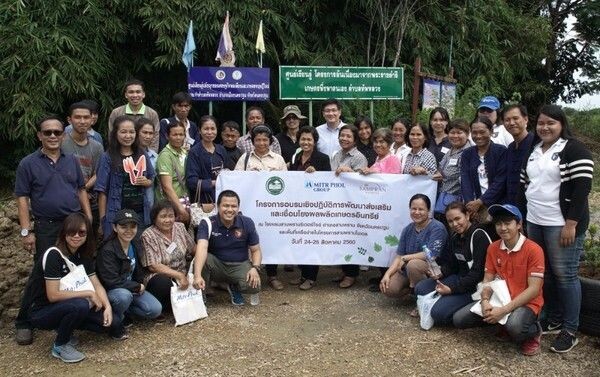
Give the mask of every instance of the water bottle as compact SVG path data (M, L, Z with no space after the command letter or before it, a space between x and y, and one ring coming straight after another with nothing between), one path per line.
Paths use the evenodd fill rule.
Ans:
M421 250L425 253L427 262L429 266L430 270L434 277L438 277L441 276L441 269L439 265L437 263L431 251L427 246L428 245L423 245Z

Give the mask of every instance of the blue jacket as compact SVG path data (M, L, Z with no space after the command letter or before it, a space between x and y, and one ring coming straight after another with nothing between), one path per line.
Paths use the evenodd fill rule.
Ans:
M204 147L201 142L194 144L190 150L187 157L185 171L186 183L192 202L209 203L216 203L215 190L212 186L212 180L214 179L212 175L212 167L211 154ZM228 158L227 153L223 145L215 144L215 154L221 158L223 162L222 169ZM196 192L200 181L200 198L196 198Z
M159 148L158 152L162 151L162 150L168 143L168 126L169 124L177 122L177 120L174 116L169 118L165 118L161 119L159 124L160 128L159 135ZM196 124L190 120L189 121L190 126L189 131L189 136L195 140L194 146L202 140L200 135L199 130Z
M123 176L124 172L121 170L116 171L112 169L110 155L106 151L102 156L96 174L96 181L94 190L105 194L107 198L107 205L105 218L101 219L105 240L112 232L112 224L118 211L122 209L121 203L122 199ZM150 186L145 189L144 194L144 225L150 225L150 211L154 203L154 186ZM146 154L147 164L145 175L148 179L153 180L155 176L155 171Z
M506 190L506 165L505 161L507 148L505 146L491 142L488 150L485 156L485 167L488 179L488 188L482 196L477 170L480 163L477 146L473 146L465 150L462 155L461 166L461 189L464 202L480 199L488 207L493 204L503 204L505 200Z

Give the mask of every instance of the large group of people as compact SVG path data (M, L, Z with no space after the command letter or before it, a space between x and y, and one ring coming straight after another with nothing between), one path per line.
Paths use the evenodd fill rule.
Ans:
M306 118L295 104L284 107L281 133L274 135L261 107L250 107L246 113L247 135L234 120L220 123L211 115L202 116L196 124L188 118L193 101L186 92L173 95L172 116L160 120L157 113L143 102L145 95L143 83L133 79L123 87L127 103L111 111L106 139L93 129L99 108L93 101L84 100L70 106L67 128L57 116L41 119L36 126L41 148L24 158L17 169L15 189L23 246L34 254L34 266L26 286L16 323L18 344L31 344L33 327L57 331L51 354L66 362L78 362L85 357L77 348L76 328L108 333L115 340L128 339L127 327L141 319L163 321L170 310L170 291L174 281L181 290L191 286L209 294L218 283L228 290L233 305L244 305L248 294L251 306L260 304L262 250L251 213L239 214L240 196L228 189L216 196L215 185L221 170L355 173L424 175L439 183L436 201L423 194L414 195L409 202L410 223L400 233L397 254L389 268L382 268L370 289L390 297L423 296L435 291L440 296L430 311L435 324L463 328L485 324L498 326L498 335L518 342L524 355L538 354L542 332L558 333L550 350L566 353L576 345L581 292L577 268L589 217L587 197L590 191L594 164L589 149L571 135L565 113L556 105L543 106L533 121L534 131L527 131L529 116L525 107L514 103L501 108L497 97L485 96L472 120L452 119L445 108L433 108L427 125L397 118L388 126L376 127L367 116L357 116L353 125L342 120L342 104L334 98L324 102L321 110L325 123L315 128L301 124ZM75 267L81 265L90 283L85 290L61 290L62 281ZM308 291L316 284L319 266L301 265L299 277L287 283ZM512 300L502 307L492 306L490 282L505 279ZM341 266L339 288L354 286L361 267L349 264ZM276 291L286 287L276 265L265 265L266 283ZM190 208L195 206L210 215L192 227ZM431 268L433 258L440 267L437 273ZM473 314L476 305L482 314ZM507 316L506 325L497 325ZM482 299L472 299L476 291Z

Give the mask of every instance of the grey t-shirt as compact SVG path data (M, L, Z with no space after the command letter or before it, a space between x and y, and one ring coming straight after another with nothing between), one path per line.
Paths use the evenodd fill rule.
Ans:
M86 183L95 173L98 167L99 162L104 150L103 146L92 138L88 136L86 145L81 146L74 141L70 133L65 133L64 139L61 145L61 150L66 154L72 154L79 162L82 172L84 180ZM96 193L92 190L87 192L90 194L90 200L92 205L96 204Z

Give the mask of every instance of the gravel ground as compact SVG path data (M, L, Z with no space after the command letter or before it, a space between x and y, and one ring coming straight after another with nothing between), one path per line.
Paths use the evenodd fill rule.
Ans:
M398 376L494 375L499 376L600 376L600 350L596 346L597 339L581 335L579 345L565 356L549 352L550 336L542 339L542 353L533 357L520 356L516 345L494 341L491 328L460 331L449 328L434 328L429 331L420 330L417 321L406 314L412 307L412 301L399 302L368 291L366 280L376 272L362 273L359 283L348 290L340 290L329 280L338 273L331 267L322 270L317 286L306 293L290 286L279 293L267 288L261 295L261 304L257 307L232 307L225 292L219 292L208 304L209 318L174 329L172 320L162 323L139 323L130 329L130 339L119 343L97 334L80 333L80 349L87 354L87 359L75 365L67 365L51 357L49 348L53 338L50 332L36 331L34 344L30 346L16 346L11 328L0 328L0 376L45 375L96 376L182 376L186 375L223 376ZM283 273L283 280L290 280L297 273Z

